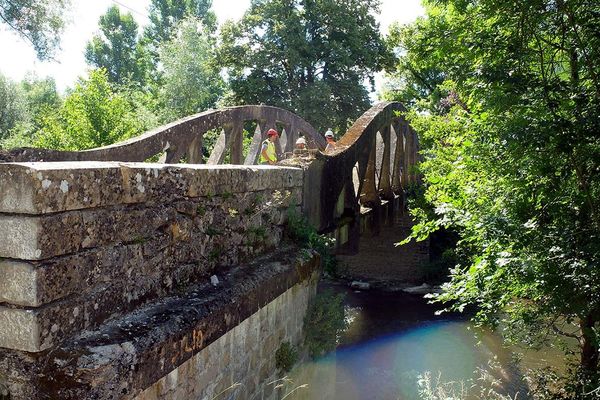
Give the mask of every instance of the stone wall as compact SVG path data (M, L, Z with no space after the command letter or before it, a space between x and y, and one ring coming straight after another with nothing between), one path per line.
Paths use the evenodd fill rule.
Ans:
M348 279L366 280L374 283L397 284L405 283L416 284L423 284L429 276L427 266L430 261L430 250L429 239L419 242L412 241L406 245L396 246L395 244L405 239L411 232L413 221L409 215L403 214L390 219L379 225L375 233L368 228L369 222L366 217L362 218L361 235L357 253L353 255L338 255L338 265L339 273Z
M292 168L83 162L0 164L0 351L0 381L6 381L13 398L127 398L146 388L289 288L306 279L303 269L315 269L315 260L298 261L293 247L281 246L286 208L302 206L303 171ZM217 277L216 285L209 283L212 275Z
M262 399L267 400L280 398L277 386L282 375L275 366L275 354L281 344L287 341L297 347L301 345L303 334L303 319L310 301L316 293L317 274L313 274L312 278L294 286L255 313L140 394L135 400L182 399Z

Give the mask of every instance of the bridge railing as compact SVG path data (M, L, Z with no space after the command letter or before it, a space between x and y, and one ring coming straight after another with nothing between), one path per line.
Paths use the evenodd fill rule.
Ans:
M335 150L328 153L320 152L307 170L305 181L305 193L304 208L312 223L322 231L332 231L344 226L350 231L343 234L342 242L346 242L357 236L359 227L354 224L361 212L381 213L381 205L391 205L388 209L404 210L405 192L410 185L418 182L419 178L414 167L418 160L419 143L417 135L403 115L406 110L401 103L387 102L375 105L358 119L340 139ZM379 215L372 219L377 222L386 219Z
M308 140L311 147L324 148L326 143L323 137L307 122L291 112L275 107L260 105L249 105L207 111L187 117L154 129L134 138L108 146L82 151L63 151L44 149L18 149L0 153L0 161L111 161L142 162L152 159L161 163L175 164L185 162L193 164L203 164L204 137L207 132L217 130L218 136L206 164L223 164L227 151L230 155L228 163L250 165L256 163L260 149L260 144L269 129L274 128L283 133L277 144L279 154L291 150L300 133ZM245 126L256 126L247 155L243 155L243 131Z
M403 116L404 106L396 102L385 102L376 105L362 115L339 140L336 149L331 153L317 152L307 169L304 192L306 197L303 204L304 213L320 231L334 230L343 221L354 218L366 207L377 214L382 204L395 203L394 208L402 210L404 206L404 194L409 186L419 180L413 166L417 163L419 145L416 133ZM282 132L281 138L276 143L278 153L291 152L300 133L306 138L313 149L324 149L326 144L324 137L302 118L288 111L275 107L260 105L248 105L208 111L185 118L147 132L137 137L108 146L84 151L71 152L41 149L18 149L0 153L0 161L116 161L141 162L150 160L170 164L188 163L199 164L204 162L204 139L207 132L218 132L218 137L206 161L210 165L222 164L226 161L231 164L256 164L260 150L260 144L269 129L275 128ZM248 151L244 155L243 146L243 130L251 126L256 126Z

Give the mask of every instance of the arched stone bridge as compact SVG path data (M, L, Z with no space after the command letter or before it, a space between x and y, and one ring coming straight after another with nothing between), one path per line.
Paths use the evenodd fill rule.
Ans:
M273 355L282 341L300 342L303 316L310 298L314 295L319 262L317 253L299 253L296 244L284 240L284 224L289 208L302 212L321 232L336 234L339 254L357 252L361 232L377 233L382 225L404 211L404 190L419 179L412 168L418 159L418 137L399 112L405 111L400 103L380 103L362 115L339 140L335 151L324 154L325 138L299 116L270 106L244 106L204 112L172 123L116 145L79 152L27 149L0 153L0 379L0 398L21 399L212 398L225 390L230 398L278 398L279 393L267 383L277 377ZM284 133L277 144L279 154L291 153L299 133L309 139L310 156L284 160L280 166L255 166L261 142L271 127ZM202 164L206 132L218 135L206 164ZM243 129L255 129L249 149L243 155Z

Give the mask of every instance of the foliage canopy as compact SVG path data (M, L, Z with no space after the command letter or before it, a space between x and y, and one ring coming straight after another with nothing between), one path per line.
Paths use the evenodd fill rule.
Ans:
M317 129L324 130L331 125L343 130L369 106L368 92L363 83L367 80L373 81L373 74L381 68L386 58L386 50L373 14L378 11L378 2L371 0L353 0L342 2L331 0L258 0L252 2L250 8L239 23L228 22L221 29L222 43L218 59L227 67L233 94L230 102L237 104L268 104L291 110L308 119Z
M596 61L600 55L600 3L583 0L508 2L497 0L445 0L426 2L427 17L407 27L397 27L390 38L400 57L394 76L399 84L386 96L412 102L418 109L408 115L421 136L425 159L421 166L426 187L425 196L432 208L421 207L414 210L420 221L413 233L413 237L422 237L442 226L459 230L462 238L460 245L471 257L452 271L451 280L438 300L454 301L452 308L462 309L469 304L477 304L481 320L504 326L508 335L537 345L556 332L575 339L579 345L579 365L584 374L596 374L598 370L600 294L600 66ZM581 393L595 389L591 380L588 387L578 388Z
M42 1L22 0L0 0L0 23L4 23L32 44L40 60L44 60L51 59L60 41L60 36L65 25L65 12L70 6L72 0L46 0Z
M78 150L104 146L136 135L146 130L156 122L150 118L151 114L144 113L134 108L133 101L122 93L115 92L108 82L108 74L104 69L91 70L88 79L80 79L71 93L66 97L62 106L55 112L45 114L41 121L41 127L34 137L33 146L38 147L69 150Z
M159 49L160 61L164 70L159 95L165 120L172 120L197 113L213 107L224 92L224 82L220 75L220 69L215 63L213 50L215 42L199 19L195 17L188 17L180 22L170 41L162 43Z
M123 84L130 81L141 82L145 80L147 65L144 48L138 41L138 25L130 13L122 14L117 6L113 5L107 11L99 20L100 33L95 35L86 45L85 56L87 62L97 68L104 68L108 73L109 80L114 83Z

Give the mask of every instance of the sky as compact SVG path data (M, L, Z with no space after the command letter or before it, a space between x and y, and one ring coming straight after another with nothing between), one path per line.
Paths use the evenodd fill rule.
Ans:
M61 50L56 53L55 61L40 62L36 57L33 48L23 39L13 32L7 29L6 24L0 24L0 47L2 56L0 60L0 72L11 79L16 80L21 80L30 72L41 78L50 76L55 79L59 90L64 91L66 87L72 86L78 76L84 75L88 67L85 62L84 55L85 45L98 30L98 19L113 4L118 6L122 11L130 12L141 26L148 24L147 9L151 0L72 0L72 9L65 13L69 22L61 38ZM382 33L386 33L390 24L396 21L403 23L411 22L424 13L419 0L381 0L381 13L378 17ZM213 0L213 9L220 23L228 19L238 20L249 6L251 0ZM381 80L380 75L375 80Z

